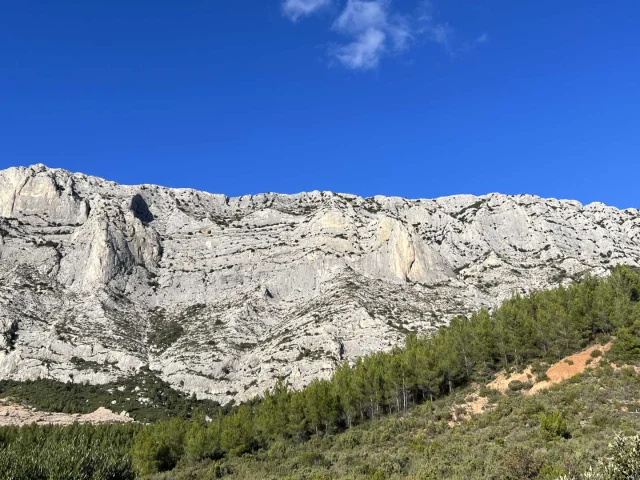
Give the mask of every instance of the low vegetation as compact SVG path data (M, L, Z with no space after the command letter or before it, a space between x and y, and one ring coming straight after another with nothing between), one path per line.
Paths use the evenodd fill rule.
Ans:
M8 480L31 480L76 479L80 480L101 479L125 480L136 478L131 463L130 451L134 435L142 427L130 424L125 426L119 425L96 426L86 425L76 425L65 427L5 427L0 430L0 478Z
M0 397L22 403L43 411L66 413L90 413L101 407L109 408L117 412L126 411L131 417L140 422L153 422L173 418L189 419L196 407L202 411L210 413L218 410L219 405L212 401L197 401L195 397L175 390L167 383L149 372L143 372L135 378L126 378L119 382L102 385L91 385L66 383L45 379L21 382L6 380L0 382Z
M583 478L596 457L606 459L608 442L620 431L625 438L637 432L640 422L631 412L635 411L640 380L632 368L614 370L610 362L620 365L640 360L640 274L627 267L616 267L606 280L587 276L571 286L512 298L491 314L484 309L468 317L459 317L430 337L408 336L404 347L358 359L354 364L342 363L330 380L317 380L301 391L290 391L283 379L260 399L236 407L198 410L192 404L185 414L142 427L119 427L129 432L111 450L124 453L122 466L138 475L160 478L418 478L422 479L463 478ZM593 343L604 343L615 336L615 342L599 366L535 396L521 395L529 386L522 382L509 388L506 396L490 393L484 385L500 370L521 371L531 364L533 372ZM491 397L493 409L451 428L452 410L477 390ZM7 454L17 444L19 433L0 444L0 462L9 466L20 457ZM95 469L102 461L94 459L88 476L47 478L112 478ZM71 435L58 433L61 429L42 430L44 436ZM37 404L42 399L21 397Z
M505 395L492 395L492 405L486 412L450 427L452 407L462 404L473 390L472 386L457 390L451 395L417 406L405 414L394 414L366 422L335 435L315 435L305 442L277 441L250 454L239 455L231 454L219 459L194 460L185 455L173 471L151 477L157 479L219 478L215 472L224 472L223 479L346 479L355 480L388 479L437 480L443 479L494 480L554 479L564 476L569 479L587 480L585 473L598 466L598 459L614 461L609 445L619 435L625 438L636 435L640 426L638 415L629 413L638 403L639 376L632 370L613 370L610 366L604 365L533 396L512 393ZM638 453L628 454L638 462Z

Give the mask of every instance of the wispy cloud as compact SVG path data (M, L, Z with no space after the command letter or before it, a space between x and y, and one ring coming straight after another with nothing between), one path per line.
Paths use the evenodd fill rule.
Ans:
M449 55L455 56L475 48L489 41L489 37L487 33L483 33L472 40L461 40L458 36L454 28L447 22L439 21L433 3L429 0L423 0L420 4L418 11L417 20L418 25L417 29L418 35L424 35L429 40L443 47Z
M283 13L293 21L296 21L302 17L308 16L314 13L320 9L326 7L332 3L332 0L285 0L282 6Z
M447 23L441 24L435 24L425 27L425 31L428 35L429 39L445 48L449 53L453 53L453 45L454 41L455 33L454 29Z
M331 55L344 66L351 69L369 69L377 67L383 55L400 51L405 48L414 34L408 21L404 17L390 13L388 0L348 0L347 5L334 23L332 29L352 39L347 43L331 49Z
M346 0L342 0L342 10L331 26L332 30L346 39L343 43L336 44L328 50L330 57L348 69L357 70L367 70L376 68L384 56L397 54L408 49L418 39L425 39L441 46L452 56L488 41L487 33L478 36L474 41L457 41L455 29L446 22L439 21L431 0L420 0L412 15L401 15L392 10L391 0ZM311 15L318 10L331 4L340 4L340 0L284 0L283 11L292 21L296 21L302 17Z
M348 44L332 49L332 55L343 65L351 69L369 69L377 67L381 57L384 52L387 38L385 33L377 29L372 28L365 31L358 35L354 41Z
M419 8L418 23L418 31L432 41L442 46L449 54L453 53L453 47L455 35L455 31L447 22L439 22L436 18L435 8L430 0L423 0L420 4Z
M379 0L368 1L358 0L349 0L346 7L335 22L333 26L337 30L349 33L358 33L373 28L381 28L386 24L387 18L387 14L385 10L386 4Z

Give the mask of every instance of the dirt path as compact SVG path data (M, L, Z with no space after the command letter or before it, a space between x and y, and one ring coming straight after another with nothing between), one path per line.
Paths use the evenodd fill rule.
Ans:
M0 426L20 426L29 425L34 423L38 425L69 425L75 423L105 424L106 423L126 423L133 422L133 419L123 414L117 414L105 408L99 408L95 411L89 414L71 414L44 412L39 412L22 406L12 405L0 405Z

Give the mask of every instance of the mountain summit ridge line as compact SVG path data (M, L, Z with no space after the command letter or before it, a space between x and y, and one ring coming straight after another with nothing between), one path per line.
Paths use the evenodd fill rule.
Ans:
M531 197L536 199L572 203L584 207L588 207L592 205L600 205L622 211L628 210L633 211L638 209L636 207L620 208L598 201L586 203L570 198L547 197L534 194L507 194L496 191L479 194L463 193L430 197L419 197L413 198L394 195L377 194L370 196L359 195L346 192L329 190L305 190L294 193L286 193L270 191L239 195L230 195L187 187L169 187L164 185L152 183L129 184L116 182L96 175L91 175L80 172L75 172L59 167L49 167L45 164L38 163L27 166L10 167L0 171L17 170L24 170L58 172L71 176L76 176L86 179L92 179L127 188L156 188L179 191L191 191L214 196L222 196L229 200L250 197L259 197L269 195L288 197L309 194L329 194L339 196L357 198L362 200L373 199L390 199L403 200L409 202L432 201L465 197L482 198L494 196L501 196L513 198L520 197Z

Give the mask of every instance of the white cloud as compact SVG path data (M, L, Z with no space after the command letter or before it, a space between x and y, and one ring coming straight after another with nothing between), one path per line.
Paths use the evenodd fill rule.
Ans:
M440 45L452 56L488 42L488 35L484 33L471 41L457 41L455 30L447 23L437 21L437 14L431 0L420 0L412 16L400 15L392 11L391 4L392 0L310 0L282 0L283 13L294 22L303 17L311 15L322 8L335 4L344 4L341 14L334 20L331 29L346 38L344 43L332 46L329 51L330 56L345 67L354 70L365 70L377 68L383 56L397 54L405 50L417 39L422 38Z
M388 6L389 2L384 0L348 0L346 7L333 25L333 30L352 38L351 42L333 49L331 53L335 58L347 68L364 70L377 67L383 54L400 50L406 47L413 34L412 29L407 21L403 17L389 14Z
M352 43L336 48L333 52L334 57L345 66L351 69L369 69L374 68L378 65L385 48L386 35L382 31L372 28L361 33Z
M308 16L314 13L318 10L331 4L333 0L285 0L282 7L285 15L293 21L297 21L300 17Z
M379 0L368 1L356 0L349 0L344 10L334 23L334 29L349 33L359 33L373 28L380 29L387 23L387 14L385 10L385 4Z

